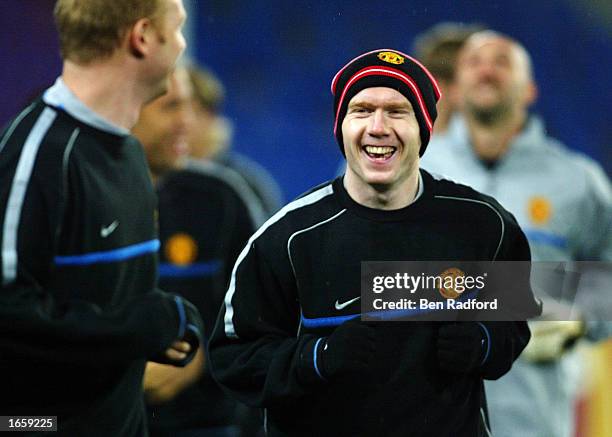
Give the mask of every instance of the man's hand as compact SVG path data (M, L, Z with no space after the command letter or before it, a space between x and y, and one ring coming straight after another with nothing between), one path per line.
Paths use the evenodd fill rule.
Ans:
M202 335L203 324L199 312L195 306L185 299L177 295L163 293L167 298L173 300L176 306L179 325L175 341L164 351L160 351L156 354L150 357L149 360L160 364L170 364L180 367L184 367L192 360L202 341Z
M164 353L167 358L172 361L180 361L185 359L191 350L191 346L188 342L184 341L175 341Z
M344 375L351 375L358 376L368 373L375 353L375 335L374 328L363 323L357 318L348 321L339 326L332 334L323 341L320 347L319 362L322 374L325 379L332 379L337 376Z
M462 322L460 323L449 323L441 325L438 332L437 351L439 365L441 369L453 373L466 373L475 369L481 365L486 356L487 348L489 347L484 329L481 325L475 322Z
M143 386L145 397L148 403L154 405L162 404L171 400L179 394L186 388L192 385L199 380L204 370L204 358L203 349L200 348L191 362L183 368L176 367L171 365L165 365L152 362L148 362L145 371L143 382ZM175 349L173 353L177 353Z
M580 321L531 321L529 324L531 332L531 339L522 353L521 357L529 361L537 363L545 363L554 361L560 358L585 332L584 322Z

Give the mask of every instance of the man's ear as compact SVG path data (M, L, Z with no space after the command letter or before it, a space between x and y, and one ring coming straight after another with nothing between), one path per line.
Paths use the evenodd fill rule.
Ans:
M446 95L442 96L450 102L450 106L454 112L460 105L460 96L459 89L455 81L453 80L448 83L446 90Z
M151 44L154 39L154 31L152 21L148 18L141 18L131 27L126 36L128 41L127 41L130 53L137 58L141 59L147 56L151 49Z
M533 80L531 80L527 86L525 97L526 103L529 106L533 105L537 99L539 94L537 86Z

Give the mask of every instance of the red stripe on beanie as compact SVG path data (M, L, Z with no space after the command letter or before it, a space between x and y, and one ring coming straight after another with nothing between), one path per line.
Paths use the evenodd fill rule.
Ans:
M442 95L441 91L438 84L436 80L426 67L420 62L416 59L406 54L404 54L400 52L397 52L408 58L421 67L421 68L426 74L429 78L433 86L437 101L438 100L439 100Z
M374 53L387 51L396 53L401 55L409 59L416 64L425 72L433 86L435 95L437 100L439 100L442 94L438 84L436 80L426 67L419 61L411 56L400 51L393 49L378 49L360 55L356 57L349 62L336 73L332 80L331 89L332 95L335 95L337 83L340 76L348 66L350 66L352 63L361 58Z
M378 50L374 50L360 55L354 58L342 67L336 74L333 78L332 80L331 89L332 95L335 95L336 88L338 79L347 67L357 60L368 55L382 51L391 51L395 52L395 50L389 49L380 49Z
M421 93L417 85L413 79L405 73L399 70L393 68L382 66L369 66L355 73L347 82L340 97L335 117L334 128L334 134L337 134L338 125L338 120L345 96L350 87L359 80L365 77L377 75L395 78L405 83L413 92L417 99L420 108L427 125L430 135L433 129L433 124ZM332 89L335 84L332 82ZM333 82L336 82L336 77Z

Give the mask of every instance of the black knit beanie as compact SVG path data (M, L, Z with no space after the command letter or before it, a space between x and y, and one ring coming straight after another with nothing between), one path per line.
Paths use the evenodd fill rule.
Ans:
M430 139L434 122L437 116L436 102L442 97L437 83L431 74L419 61L399 51L390 49L380 49L360 55L347 64L334 76L331 87L331 91L334 96L334 132L342 153L345 155L341 126L347 111L348 104L353 97L363 89L373 87L387 87L397 90L409 100L413 107L420 130L421 145L419 155L422 156Z

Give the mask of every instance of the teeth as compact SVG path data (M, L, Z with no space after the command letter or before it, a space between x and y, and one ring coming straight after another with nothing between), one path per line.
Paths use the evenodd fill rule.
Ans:
M372 154L378 154L382 155L394 152L395 148L394 147L386 146L365 146L365 149L367 153Z

